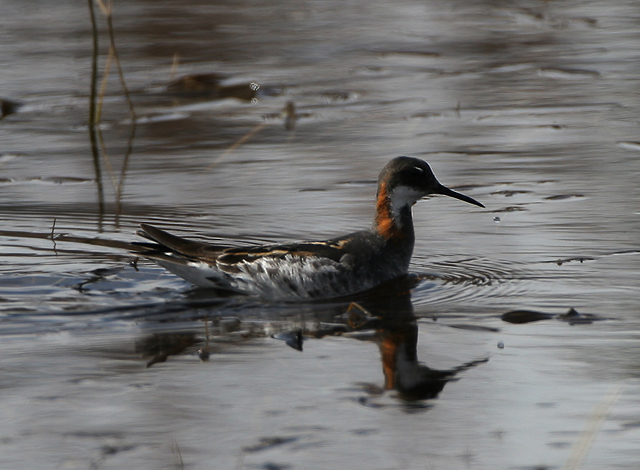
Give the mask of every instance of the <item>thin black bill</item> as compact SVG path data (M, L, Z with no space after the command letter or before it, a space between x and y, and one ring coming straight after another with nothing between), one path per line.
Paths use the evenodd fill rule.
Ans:
M441 184L436 193L452 197L468 203L476 205L480 207L485 208L483 204L470 197L452 190L442 185Z

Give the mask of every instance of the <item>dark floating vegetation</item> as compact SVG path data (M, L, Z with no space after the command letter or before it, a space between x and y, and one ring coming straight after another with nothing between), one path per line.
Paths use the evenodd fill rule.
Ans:
M303 352L303 341L304 341L302 329L296 329L298 330L286 331L278 334L272 335L272 338L284 341L289 346L294 349Z
M265 450L290 443L297 441L300 438L296 437L265 437L259 439L259 442L253 445L249 446L243 447L243 451L248 452L257 452Z
M233 98L244 101L252 101L257 97L260 87L256 82L227 85L223 85L221 81L227 77L216 73L208 73L206 74L200 74L183 76L170 82L165 89L167 93L179 96L185 98L195 98L218 99Z
M559 194L561 195L557 195L546 197L545 196L545 200L555 201L560 200L564 200L576 198L584 198L585 196L581 194Z
M8 99L4 98L0 98L0 120L11 114L16 113L22 105L22 103Z
M521 324L534 322L544 320L548 320L553 319L555 315L541 312L526 310L515 310L506 313L501 316L501 319L506 322L516 324Z
M519 324L530 323L545 320L550 320L555 319L569 323L570 325L579 324L590 324L601 319L594 315L590 314L581 314L571 307L565 314L556 315L554 314L528 310L516 310L505 313L500 317L503 321L514 324Z

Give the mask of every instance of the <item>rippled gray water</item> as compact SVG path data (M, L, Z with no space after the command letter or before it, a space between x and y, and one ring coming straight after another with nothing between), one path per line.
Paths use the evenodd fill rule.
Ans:
M136 116L135 129L113 61L105 83L109 40L104 16L96 4L99 41L97 92L104 82L97 161L92 153L88 123L92 70L92 30L87 3L0 0L0 95L5 115L0 126L0 468L196 468L201 469L390 468L636 469L640 458L640 405L638 364L640 332L640 258L639 7L637 2L276 2L115 2L113 22L115 42ZM370 225L378 170L397 154L427 159L442 182L485 203L486 211L437 196L415 205L416 244L410 295L378 294L348 312L349 302L277 304L197 290L153 264L130 255L125 248L141 221L156 224L183 236L253 243L331 237ZM531 313L502 314L523 311L547 314L550 320L531 322Z

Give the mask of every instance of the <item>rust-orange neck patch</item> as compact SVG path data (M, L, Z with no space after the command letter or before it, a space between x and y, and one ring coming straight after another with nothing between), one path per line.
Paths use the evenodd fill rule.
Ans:
M403 238L404 234L401 229L397 226L392 214L391 201L387 190L386 183L382 182L380 186L376 206L376 210L375 225L378 232L386 239L396 239Z

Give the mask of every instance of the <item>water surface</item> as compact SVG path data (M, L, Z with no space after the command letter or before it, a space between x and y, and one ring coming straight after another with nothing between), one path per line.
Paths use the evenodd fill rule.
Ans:
M0 122L0 467L7 468L434 468L508 468L637 469L640 414L638 386L640 263L640 165L637 6L634 2L421 2L278 2L123 2L114 5L114 37L135 112L135 129L113 62L102 101L100 158L93 157L88 122L93 56L88 6L74 2L16 2L2 1L1 93L7 114ZM485 203L486 211L436 196L415 206L416 243L409 296L382 292L378 297L358 299L364 310L348 310L349 301L303 305L278 304L199 290L125 250L140 222L154 223L183 236L252 243L332 237L371 224L377 171L398 154L427 159L442 182ZM109 42L104 15L96 8L99 33L98 92L107 67ZM514 309L545 313L550 320L510 324L501 315ZM296 116L282 114L293 102ZM573 307L581 317L562 317Z

